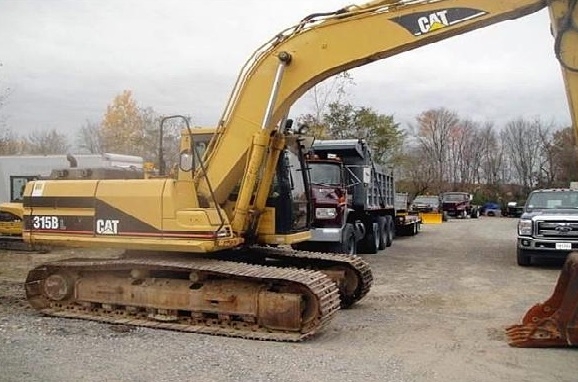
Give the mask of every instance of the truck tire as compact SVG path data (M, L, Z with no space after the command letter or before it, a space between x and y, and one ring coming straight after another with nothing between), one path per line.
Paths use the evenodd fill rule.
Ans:
M342 242L336 244L335 249L333 252L338 253L353 255L357 254L357 244L355 238L355 233L353 225L351 223L347 223L344 228L342 234Z
M386 247L387 241L387 222L386 217L382 216L378 216L377 218L379 235L379 240L378 249L383 251Z
M479 218L480 214L479 210L477 208L473 208L475 209L472 209L471 216L470 214L471 218Z
M394 236L395 228L394 224L393 219L390 215L385 215L386 221L386 229L387 227L386 234L386 247L390 247L392 245Z
M379 223L376 221L371 221L367 230L366 234L363 239L360 247L358 247L359 253L376 254L379 248L380 244L380 232Z
M517 251L517 264L520 266L529 266L531 262L531 258L529 254L527 254L527 252L522 249L518 248Z

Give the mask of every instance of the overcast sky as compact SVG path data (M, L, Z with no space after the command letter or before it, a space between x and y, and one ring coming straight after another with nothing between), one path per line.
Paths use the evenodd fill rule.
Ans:
M87 121L99 122L112 99L125 89L130 89L139 105L153 108L160 114L186 114L192 116L195 125L213 126L220 117L239 70L251 53L275 34L311 13L335 10L350 3L342 0L179 0L0 0L0 86L12 90L7 104L0 112L14 131L25 134L35 130L54 129L72 134ZM392 114L404 126L414 121L417 114L430 108L445 107L456 112L462 117L482 121L494 121L499 127L511 119L537 117L560 126L570 125L570 119L559 67L554 55L547 12L542 11L523 19L505 22L415 50L350 71L356 84L348 89L350 95L348 101L357 106L369 106L383 114ZM293 110L293 117L311 110L307 100L301 100Z

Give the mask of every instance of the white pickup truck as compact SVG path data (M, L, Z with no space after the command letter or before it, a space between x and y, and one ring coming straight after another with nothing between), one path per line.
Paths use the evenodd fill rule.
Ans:
M518 223L517 256L517 263L521 266L527 266L531 264L532 258L558 258L565 259L570 252L578 249L578 190L566 188L560 189L542 189L531 192L525 204L523 213Z

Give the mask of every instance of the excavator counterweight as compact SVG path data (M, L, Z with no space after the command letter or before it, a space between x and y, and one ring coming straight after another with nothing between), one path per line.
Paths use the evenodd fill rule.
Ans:
M521 324L511 326L506 329L509 344L514 347L559 347L578 346L578 252L573 252L568 257L562 269L552 295L549 299L530 308L523 318Z

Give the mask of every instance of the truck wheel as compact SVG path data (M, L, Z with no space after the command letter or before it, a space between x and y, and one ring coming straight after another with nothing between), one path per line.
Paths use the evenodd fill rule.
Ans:
M442 216L442 222L447 222L449 220L448 213L445 211L443 211Z
M395 228L393 220L391 216L389 215L385 215L386 221L386 229L387 227L386 236L386 247L390 247L392 245L394 236Z
M380 242L380 236L379 225L377 221L373 222L372 220L370 227L368 227L366 234L362 242L362 249L358 248L360 253L376 254L378 250Z
M529 266L531 262L531 257L523 250L519 248L517 250L517 264L520 266Z
M471 213L471 218L479 218L480 214L479 210L476 208L474 208Z
M378 216L377 219L378 225L379 239L378 248L379 250L383 250L386 248L387 244L387 222L386 217L382 216Z
M413 236L417 235L419 232L420 226L419 222L415 222L414 224L413 222Z
M336 248L337 249L333 252L353 255L357 254L357 248L356 244L354 228L352 224L347 223L344 228L342 234L342 243L337 243Z

